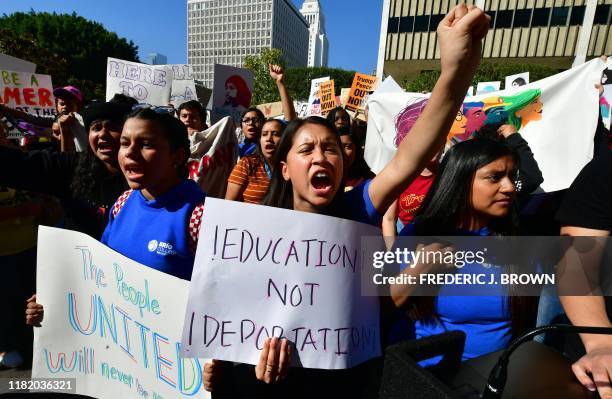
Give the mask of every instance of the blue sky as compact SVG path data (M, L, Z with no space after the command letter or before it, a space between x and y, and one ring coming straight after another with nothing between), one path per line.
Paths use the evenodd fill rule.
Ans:
M0 0L0 13L10 14L17 11L29 11L31 7L36 11L55 11L59 13L76 13L88 19L102 23L107 29L134 42L139 48L141 61L150 52L158 52L168 56L168 63L186 63L186 0L96 0ZM371 73L376 66L382 6L382 1L372 0L320 0L326 19L326 28L330 43L329 66L355 70L365 73ZM303 0L292 0L297 7L301 7Z

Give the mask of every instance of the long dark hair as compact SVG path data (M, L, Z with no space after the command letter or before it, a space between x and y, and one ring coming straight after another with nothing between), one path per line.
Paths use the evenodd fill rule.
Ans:
M267 118L269 119L265 120L262 126L262 133L263 131L263 126L268 123L278 123L280 133L282 139L286 126L286 124L282 121L277 119L271 118ZM255 151L253 155L257 157L260 163L263 164L266 162L261 146L261 137L256 143L256 147ZM256 169L252 169L252 175L254 176L256 173ZM272 161L272 167L274 164L274 158ZM276 153L275 156L276 159Z
M471 207L470 199L472 184L476 170L504 156L509 156L513 158L515 167L518 171L518 158L514 151L506 144L499 141L481 138L465 141L454 145L448 152L440 164L439 171L434 182L414 220L414 230L416 235L434 236L439 235L456 235L458 227ZM515 336L525 330L533 320L533 316L529 311L534 303L534 298L510 295L506 305L511 317L512 333ZM436 305L435 297L415 297L410 300L409 314L413 319L430 320L436 317ZM500 219L491 221L488 227L495 234L506 236L517 232L517 213L514 205L508 215Z
M454 145L447 153L440 164L437 175L414 220L414 230L416 235L455 235L458 227L471 209L470 197L472 184L476 170L504 156L510 156L514 161L515 169L518 170L518 158L515 152L507 145L498 141L483 139L472 139ZM514 206L506 217L491 221L489 228L494 234L509 235L516 232L517 222L516 210Z
M291 181L286 181L282 175L282 162L286 162L288 153L292 147L294 138L300 129L308 124L318 125L329 130L337 140L338 148L342 155L341 143L333 125L325 119L316 116L312 116L304 119L298 119L294 120L288 124L280 141L277 149L274 164L271 181L267 192L261 203L263 205L271 206L280 208L293 209L293 187ZM339 194L344 191L344 187L341 185L336 193L336 195L332 202L322 213L340 217L344 217L343 210L338 204Z
M135 111L128 115L127 119L134 118L152 122L159 126L170 146L173 151L184 150L185 154L184 158L181 163L177 166L179 177L185 178L189 175L186 166L190 153L190 148L187 127L169 113L160 113L148 108L143 108Z
M350 126L337 129L339 136L348 136L353 144L354 145L355 157L353 164L350 167L348 171L344 171L345 176L350 179L361 178L369 178L373 177L373 173L371 171L364 158L364 152L362 147L360 144L358 137L355 136Z

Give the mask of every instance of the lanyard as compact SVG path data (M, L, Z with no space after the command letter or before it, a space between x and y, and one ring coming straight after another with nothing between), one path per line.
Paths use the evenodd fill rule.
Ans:
M267 175L270 180L271 180L272 176L272 173L270 168L267 162L267 161L264 160L264 168Z

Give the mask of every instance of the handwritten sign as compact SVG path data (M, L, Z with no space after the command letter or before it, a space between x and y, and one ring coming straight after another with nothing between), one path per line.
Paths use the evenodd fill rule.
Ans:
M115 94L119 93L134 98L141 103L146 103L159 106L166 106L170 103L170 99L173 79L172 72L167 66L162 65L156 66L127 61L109 57L107 63L107 74L106 101L109 101Z
M380 354L379 335L379 306L377 297L362 296L360 289L361 260L360 255L361 236L380 236L380 230L368 225L321 215L208 198L206 202L207 217L200 236L185 319L181 352L185 356L208 357L251 364L257 364L264 339L271 336L286 337L295 345L293 363L307 368L340 369L352 367Z
M56 114L51 76L47 75L29 73L4 70L0 70L0 103L12 108L31 114L39 116L54 115Z
M335 91L334 84L334 80L329 80L321 84L320 88L321 110L322 115L327 115L330 111L336 107Z
M366 96L375 89L377 84L377 80L376 76L372 76L359 73L356 73L354 78L347 102L347 109L352 111L363 110L364 108L364 103L363 101Z
M172 72L172 87L170 99L170 103L177 109L182 103L193 100L198 100L197 96L195 82L193 75L193 69L191 65L185 64L179 64L175 65L166 65Z
M37 301L44 305L45 316L41 328L35 329L32 378L76 378L77 393L103 399L132 398L210 398L203 388L201 376L203 361L195 358L185 359L180 357L180 337L182 322L182 311L186 305L189 282L141 265L115 252L92 238L81 233L40 226L38 237Z

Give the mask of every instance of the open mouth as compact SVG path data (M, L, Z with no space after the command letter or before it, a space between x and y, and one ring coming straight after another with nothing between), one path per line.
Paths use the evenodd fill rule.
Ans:
M114 152L115 152L115 150L114 146L110 143L106 142L98 142L97 145L97 152L104 154L110 154Z
M330 175L326 172L322 171L323 172L318 172L314 174L314 175L311 179L311 184L314 189L316 194L321 195L325 195L331 192L332 188L332 180Z
M143 169L135 165L130 165L124 167L126 178L130 180L138 180L144 177L144 173Z

